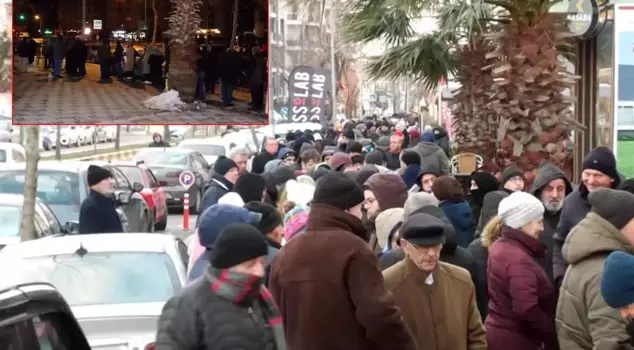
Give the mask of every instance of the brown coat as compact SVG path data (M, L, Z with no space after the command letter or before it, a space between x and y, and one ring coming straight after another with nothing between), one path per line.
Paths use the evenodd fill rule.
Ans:
M394 298L385 288L377 258L364 239L365 233L361 220L341 210L322 204L314 204L311 208L307 224L307 231L289 241L279 252L272 264L269 287L282 314L289 350L414 350L413 343L405 328L401 314L395 304Z
M417 350L487 350L486 335L476 303L475 292L471 277L468 271L460 267L440 262L433 274L434 283L428 286L425 282L427 275L417 268L410 258L406 258L383 272L387 288L394 294L398 306L402 311L406 326L412 337Z

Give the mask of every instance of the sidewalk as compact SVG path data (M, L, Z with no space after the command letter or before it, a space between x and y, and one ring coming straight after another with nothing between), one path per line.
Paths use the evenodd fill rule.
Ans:
M140 84L133 86L115 80L110 84L98 84L98 65L87 64L88 75L85 79L75 82L65 80L53 81L45 71L14 74L14 124L68 124L72 125L83 124L266 124L268 120L266 115L249 112L246 102L236 102L236 108L228 110L217 107L217 103L210 103L207 108L200 111L160 111L147 109L140 103L153 95L158 95L158 91L152 87ZM245 91L236 91L234 98L245 100Z

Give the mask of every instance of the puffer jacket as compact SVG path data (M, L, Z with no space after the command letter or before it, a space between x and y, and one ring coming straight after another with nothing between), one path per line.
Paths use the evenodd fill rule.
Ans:
M242 303L238 304L221 297L212 291L211 284L207 278L200 278L166 303L159 319L155 350L211 349L216 350L276 350L275 340L271 330L263 316L258 300L246 300Z
M569 264L567 271L563 279L557 306L556 323L558 340L561 349L599 350L604 349L633 349L631 336L627 331L628 321L621 317L618 310L610 308L603 299L600 292L601 278L606 258L612 251L624 251L632 253L632 248L627 242L622 234L610 223L595 213L590 212L570 232L563 246L562 253L564 258Z
M449 159L443 149L435 143L431 142L421 141L420 143L411 149L415 151L421 156L421 166L425 167L431 165L436 167L440 171L440 175L446 175L450 173L449 164Z

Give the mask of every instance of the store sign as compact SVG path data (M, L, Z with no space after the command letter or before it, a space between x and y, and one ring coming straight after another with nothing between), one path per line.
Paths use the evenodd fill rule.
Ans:
M288 121L296 123L312 122L326 124L326 98L330 89L331 72L327 69L305 66L297 66L292 71L289 78L289 96Z
M599 8L596 0L570 0L568 9L568 13L566 17L568 21L568 27L572 35L576 37L586 37L594 35L599 19Z

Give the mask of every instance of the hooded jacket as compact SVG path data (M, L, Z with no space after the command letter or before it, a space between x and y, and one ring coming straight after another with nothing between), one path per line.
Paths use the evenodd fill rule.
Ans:
M450 173L449 164L449 160L445 152L436 144L432 142L421 141L420 143L411 149L415 151L421 156L421 163L424 167L427 166L435 166L438 170L442 176Z
M625 251L631 253L632 249L623 236L613 225L595 213L591 212L572 229L563 246L562 255L570 264L563 280L558 301L556 316L557 335L561 349L634 349L631 345L624 345L632 342L626 330L628 323L619 313L619 311L608 306L601 296L601 278L606 258L612 251Z
M482 231L486 225L493 217L497 216L498 208L499 205L502 200L503 199L510 195L507 191L500 190L490 192L484 196L483 202L478 222L478 226L476 227L474 237L478 239L481 235Z
M390 234L395 227L398 223L403 221L403 208L391 208L380 213L377 217L375 221L376 232L377 242L380 248L384 251L386 250L387 244L390 238Z
M544 214L544 230L540 236L540 241L545 244L547 251L546 255L542 258L537 260L547 273L551 282L555 283L553 272L553 236L560 218L561 210L554 212L546 210ZM572 187L564 172L553 164L547 163L538 169L535 180L532 187L529 192L541 201L541 191L552 181L558 179L562 179L566 185L565 194L567 196L573 191Z
M311 207L305 232L288 241L273 262L269 284L271 291L283 317L289 349L314 350L413 350L412 341L404 326L401 314L395 303L394 299L384 286L383 279L379 270L376 257L365 241L365 232L362 222L357 218L339 209L324 204L315 204Z
M393 174L383 174L379 173L373 175L367 180L362 188L372 191L378 203L381 212L392 208L403 208L408 196L407 189L400 176ZM368 231L370 231L369 240L370 247L380 254L376 234L373 222L367 222L368 226Z
M478 227L481 212L484 201L484 197L489 193L499 189L499 183L493 174L486 172L476 172L471 175L470 179L477 184L478 188L471 191L471 197L470 204L473 216L474 223L474 227Z
M170 147L170 145L169 143L164 141L162 135L159 133L154 133L153 135L153 141L147 146L150 148L163 148ZM160 139L158 142L154 141L154 139L157 137L161 138Z
M474 231L472 214L471 209L467 201L463 200L448 200L440 202L439 206L444 212L451 222L456 232L456 236L457 244L462 247L467 248L469 244L474 238Z
M421 170L421 166L417 164L412 164L408 166L407 167L401 176L407 187L409 191L410 190L416 185L418 177L418 175Z
M218 203L219 200L225 195L233 190L233 184L224 178L224 177L217 174L213 174L210 186L206 190L204 194L202 199L203 201L201 209L201 212L203 212L208 208Z

